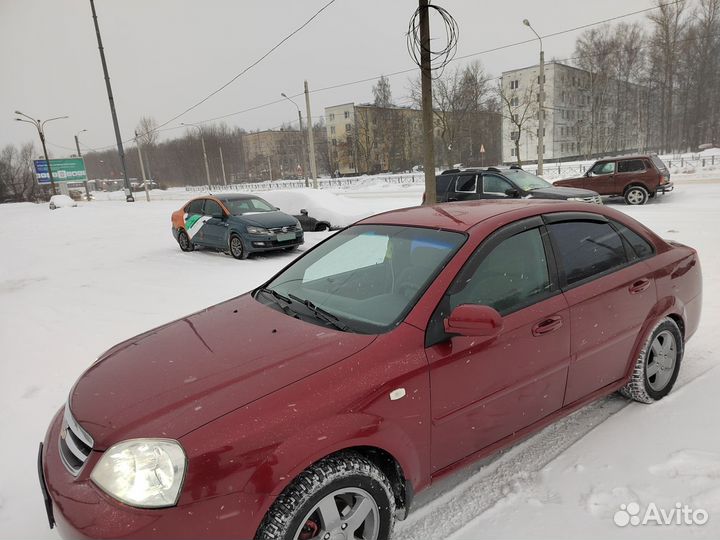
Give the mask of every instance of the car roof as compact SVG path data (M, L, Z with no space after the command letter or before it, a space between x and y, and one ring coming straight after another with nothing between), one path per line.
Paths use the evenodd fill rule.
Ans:
M226 201L239 200L244 200L256 198L261 198L255 195L243 193L235 193L231 194L227 194L213 195L211 196L224 202Z
M505 167L494 166L484 167L478 167L456 168L445 170L440 174L442 175L484 172L497 172L501 173L518 171L523 169L516 165Z
M564 211L602 213L601 207L583 202L574 202L547 199L541 200L511 199L507 200L486 199L437 204L432 206L419 206L390 211L372 216L361 221L356 224L371 224L400 225L435 228L463 232L483 221L501 214L512 213L528 215L539 215L544 213Z
M631 154L627 155L615 156L605 157L597 160L596 162L603 162L623 160L634 159L648 159L657 154Z

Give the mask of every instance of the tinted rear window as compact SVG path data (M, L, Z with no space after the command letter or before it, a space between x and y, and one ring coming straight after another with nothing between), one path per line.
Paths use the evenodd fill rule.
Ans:
M468 192L472 193L476 192L476 183L477 175L461 175L463 176L458 176L456 184L456 192Z
M605 222L575 221L550 224L548 228L555 247L558 251L559 263L565 274L567 284L571 285L615 268L622 266L628 262L624 246L620 237L610 224Z
M645 168L643 161L638 159L639 160L626 160L618 162L617 171L619 173L640 172L644 172Z
M641 259L652 256L654 253L654 249L652 245L637 233L621 224L616 222L614 222L616 228L632 247L637 257Z
M650 157L652 161L655 166L656 167L660 170L667 170L667 168L663 161L658 157L658 156L654 155Z

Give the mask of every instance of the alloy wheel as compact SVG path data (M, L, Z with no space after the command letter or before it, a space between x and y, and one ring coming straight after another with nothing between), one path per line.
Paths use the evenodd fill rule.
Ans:
M675 365L677 361L677 346L675 338L671 332L664 330L657 335L652 343L650 351L647 357L647 363L645 373L648 384L653 391L662 391L670 381L675 370Z
M302 521L302 525L294 536L294 540L350 540L354 539L371 540L377 540L380 528L380 515L378 506L373 497L363 489L353 487L340 489L327 495L317 503Z

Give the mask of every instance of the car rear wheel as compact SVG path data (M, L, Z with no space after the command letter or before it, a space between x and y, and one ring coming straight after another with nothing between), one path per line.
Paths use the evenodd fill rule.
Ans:
M301 473L279 496L264 518L256 534L256 540L311 540L346 539L385 540L389 538L394 524L395 501L391 485L383 473L370 461L356 453L345 453L323 459Z
M640 186L630 186L625 192L624 196L625 202L629 205L642 205L646 203L649 197L649 193L644 187Z
M243 260L248 258L248 252L244 248L241 238L237 235L233 235L230 239L229 244L229 252L234 258Z
M182 251L189 252L194 250L194 246L189 237L185 231L181 230L178 234L178 243Z
M637 359L630 381L619 391L625 396L636 401L644 403L651 403L664 397L670 392L677 378L684 349L682 334L677 325L671 318L665 318L654 328Z

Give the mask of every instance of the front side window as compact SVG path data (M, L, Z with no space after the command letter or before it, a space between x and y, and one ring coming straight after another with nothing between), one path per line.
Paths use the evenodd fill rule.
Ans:
M218 203L214 200L208 199L205 204L204 209L204 214L210 216L222 215L223 213L222 209Z
M483 182L483 192L486 194L498 196L507 197L507 191L513 189L513 188L509 182L497 175L489 175L485 174L482 178Z
M504 240L493 249L474 268L463 269L450 290L450 310L462 304L477 304L491 306L501 314L505 315L534 303L548 296L552 291L552 287L543 243L539 229L535 228L517 234Z
M361 333L379 333L391 330L404 318L433 280L465 241L466 236L461 233L418 227L379 225L355 225L338 233L301 258L270 282L266 287L291 301L280 306L276 298L258 291L256 298L260 301L283 311L287 308L290 316L297 315L307 319L313 310L307 306L319 308L350 331Z
M601 163L597 163L592 167L590 171L591 175L602 175L613 174L615 170L615 162L603 162Z
M617 172L620 173L641 172L645 172L645 167L642 160L626 160L624 161L619 161L618 163Z
M558 264L564 272L567 285L571 285L620 267L627 263L627 256L621 238L608 222L581 221L568 221L548 225L548 229L559 259Z
M518 168L503 170L503 175L505 176L523 191L531 191L535 189L540 189L554 186L542 178Z
M464 175L458 177L456 183L456 192L471 193L476 193L476 175Z

